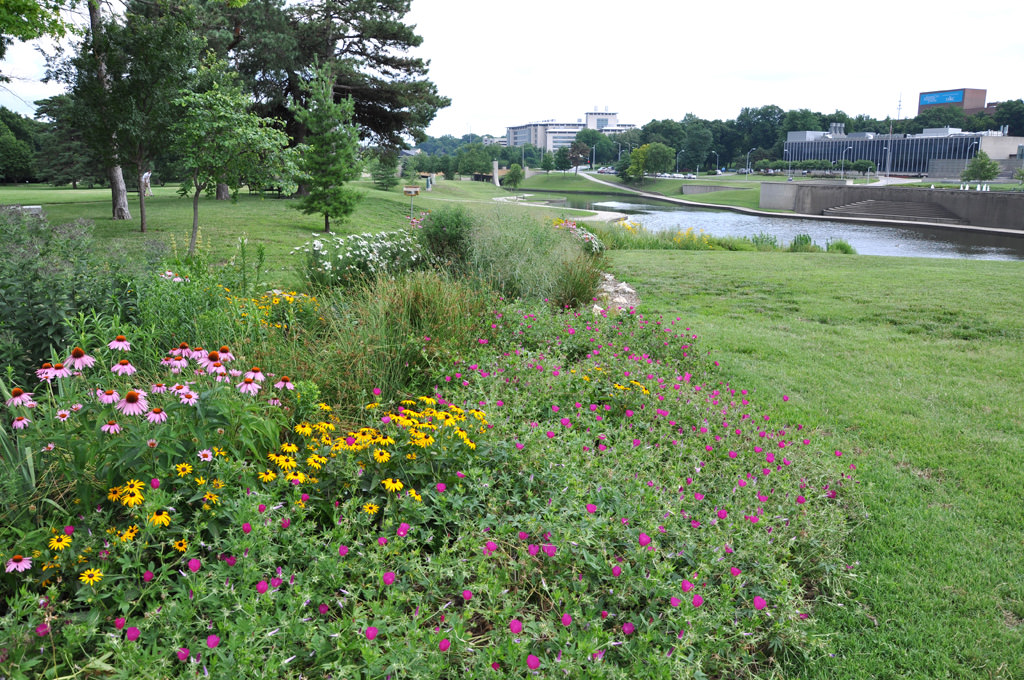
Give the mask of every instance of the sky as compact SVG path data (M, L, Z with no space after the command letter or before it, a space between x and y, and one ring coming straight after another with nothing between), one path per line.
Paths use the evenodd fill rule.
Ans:
M920 92L964 88L986 89L988 102L1024 98L1021 69L1024 64L1024 2L991 0L974 4L936 0L929 3L869 0L850 2L735 0L728 2L657 0L566 2L562 0L517 0L509 3L462 0L413 0L406 20L424 40L412 53L430 60L429 78L453 103L439 112L426 132L433 136L475 134L504 135L507 127L546 119L574 123L588 111L618 112L620 122L642 125L652 120L683 118L688 112L705 119L735 119L743 107L778 106L784 110L805 108L824 113L838 111L881 119L915 117ZM61 92L60 85L40 83L44 64L31 43L14 43L0 69L15 80L0 88L0 105L31 116L34 100Z

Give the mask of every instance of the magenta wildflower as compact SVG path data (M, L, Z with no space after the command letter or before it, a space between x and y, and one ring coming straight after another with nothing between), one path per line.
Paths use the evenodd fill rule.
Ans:
M754 608L757 610L761 610L765 608L767 604L765 600L759 596L755 596L753 600Z
M597 506L596 505L591 503L586 505L586 509L588 513L592 514L596 512L597 508Z
M444 493L446 490L446 485L443 483L437 483L436 485L436 489L438 493Z
M286 529L290 527L291 522L290 518L286 518L288 517L282 519L280 524L281 524L282 529Z
M684 579L681 584L681 588L683 592L688 592L694 588L694 584L689 581Z
M462 596L466 602L471 600L473 596L473 594L471 590L466 589L462 591Z
M739 576L742 572L743 571L739 568L735 567L730 567L730 571L733 576Z
M97 389L96 392L97 397L101 404L107 405L115 403L120 399L120 395L114 390L103 390Z
M42 623L37 626L35 630L36 634L40 637L44 637L48 635L50 631L49 627L46 623Z
M613 576L617 578L621 575L622 569L619 565L615 565L612 569Z
M538 669L540 666L540 660L537 656L530 654L527 658L527 665L529 669L534 670Z
M562 625L566 627L570 626L572 622L572 617L568 613L562 614L561 621Z
M639 542L640 546L646 546L650 544L652 540L651 537L646 534L641 532L639 536Z
M378 628L371 626L366 629L365 635L366 639L371 641L375 639L378 634Z
M244 534L248 534L251 532L252 528L251 524L249 522L245 522L242 526L242 530Z
M244 374L244 378L252 381L261 382L265 379L265 375L259 367L253 366L250 371L249 371Z
M670 599L670 605L674 608L678 608L681 604L682 602L678 597L672 596Z
M630 622L627 622L622 625L622 630L625 635L632 635L635 631L635 625Z
M152 581L154 577L154 573L150 570L146 570L143 575L143 581L148 583L148 582Z
M32 400L33 393L27 393L22 388L16 387L11 390L11 398L6 401L5 404L10 407L17 407L29 404Z
M520 620L516 619L512 619L509 624L509 628L512 633L517 635L521 633L523 629L523 624Z
M397 536L401 537L405 537L408 533L411 527L408 523L401 523L398 528L396 532Z
M126 638L129 642L137 640L140 636L140 632L139 628L135 627L129 627L126 631Z
M112 372L118 375L131 375L136 372L136 368L132 365L130 361L126 359L122 359L118 363L111 367L111 372Z
M50 373L51 378L64 378L69 377L72 375L70 370L62 363L56 363Z
M558 548L557 546L550 544L546 544L542 546L542 548L545 554L549 557L553 557L556 555Z
M257 583L256 588L257 592L262 595L266 593L269 587L266 580L262 580Z
M189 560L188 565L189 570L194 573L198 572L201 568L201 560L197 558L193 558Z
M189 648L185 647L178 648L177 655L178 659L183 662L187 661L190 657L190 652Z
M218 647L221 640L216 634L212 634L207 637L207 644L208 648L212 649Z
M396 572L390 571L384 574L382 578L384 584L389 585L393 584L396 579Z
M142 391L129 390L125 395L118 403L115 408L126 415L133 416L142 415L148 411L149 407L146 398L146 393Z
M703 598L698 594L695 594L692 603L695 608L702 606L703 602Z
M338 550L339 556L343 557L347 555L349 551L348 547L344 545L340 545Z
M446 652L450 647L450 642L447 638L440 640L439 647L439 651Z

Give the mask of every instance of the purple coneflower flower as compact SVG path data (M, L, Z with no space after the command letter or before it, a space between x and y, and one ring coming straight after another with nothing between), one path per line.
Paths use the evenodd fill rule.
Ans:
M15 571L20 572L26 571L32 567L32 561L30 557L15 554L6 564L6 572L11 572Z
M107 405L115 403L120 399L120 395L114 390L103 390L97 389L96 392L97 397L100 403Z
M122 335L117 335L115 339L108 344L108 347L113 350L130 351L130 343L128 342L126 337Z
M253 380L258 382L262 382L265 378L265 374L262 372L261 368L257 366L253 366L250 370L243 375L245 379Z
M211 365L215 363L220 363L221 360L219 352L215 351L212 351L205 353L196 358L198 364L203 370L208 370Z
M51 382L52 378L53 364L46 362L36 371L37 379L41 381Z
M229 362L235 359L228 346L224 345L219 348L220 360L223 362Z
M22 416L16 416L12 423L12 427L16 430L27 428L32 421L26 417Z
M198 400L198 396L191 392L186 391L179 394L179 398L180 402L185 405L194 405Z
M116 421L109 421L101 427L101 431L110 434L116 434L120 432L122 428L120 426Z
M282 376L278 382L273 385L277 389L281 389L294 390L295 388L289 376Z
M65 363L73 370L80 370L83 368L91 368L95 362L94 358L86 354L84 350L79 347L74 347Z
M70 411L64 409L60 409L57 413L55 417L62 422L66 421L70 416Z
M198 452L198 457L205 462L210 462L213 458L213 452L209 449L204 449Z
M149 408L146 399L146 393L142 391L129 390L126 394L118 403L115 408L125 414L132 416L139 416L145 414Z
M53 366L51 373L51 378L64 378L69 377L72 375L70 370L62 363L58 363Z
M5 402L8 407L17 407L26 405L32 401L33 394L25 392L21 387L16 387L11 390L11 398Z
M147 416L147 419L150 423L159 424L167 421L167 414L161 407L154 407Z
M130 375L136 372L135 366L134 368L128 359L123 359L110 368L112 372L118 375Z
M261 387L254 378L245 377L242 382L237 384L237 387L240 393L253 395L257 393Z

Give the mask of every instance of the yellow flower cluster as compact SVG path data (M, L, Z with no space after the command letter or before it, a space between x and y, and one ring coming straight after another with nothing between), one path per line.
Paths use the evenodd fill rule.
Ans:
M314 316L321 318L319 303L315 297L293 291L273 291L254 298L236 296L232 295L230 289L222 287L230 304L237 308L240 316L255 319L263 326L285 330L289 327L288 320L297 316L309 317Z

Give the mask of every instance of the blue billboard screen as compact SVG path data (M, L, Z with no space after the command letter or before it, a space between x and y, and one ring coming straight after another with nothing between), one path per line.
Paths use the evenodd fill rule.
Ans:
M962 103L964 98L964 90L927 93L921 93L919 103L920 106L940 104L958 103Z

